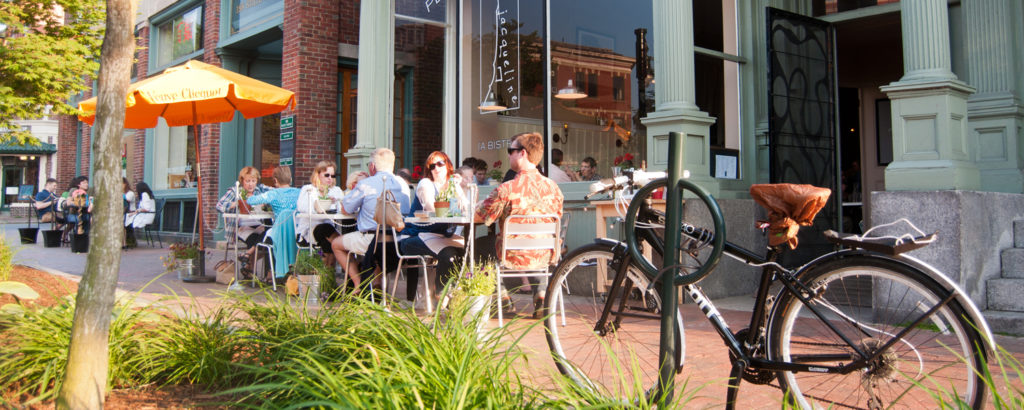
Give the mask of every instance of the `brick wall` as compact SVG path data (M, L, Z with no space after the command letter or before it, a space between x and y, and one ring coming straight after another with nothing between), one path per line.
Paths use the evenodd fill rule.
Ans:
M136 182L143 181L144 176L145 154L145 130L136 130L132 137L134 141L132 157L132 163L128 165L128 177L130 181ZM145 78L148 74L148 64L149 38L150 26L147 25L139 30L136 41L138 48L137 53L136 71L138 79Z
M202 198L203 206L202 213L204 230L203 235L208 244L213 240L213 235L210 229L216 226L218 215L215 208L216 202L219 198L218 185L219 176L220 140L221 124L204 124L201 126L200 141L199 162L202 186L199 194ZM203 35L204 53L202 57L203 62L220 67L222 65L220 57L216 53L216 45L219 40L220 6L221 0L206 0L204 8L204 18Z
M359 30L360 0L351 0L349 1L341 1L339 7L339 22L338 27L339 31L338 42L343 44L358 45Z
M337 100L339 21L341 8L338 0L285 0L284 28L282 68L282 87L296 93L297 109L282 115L294 114L296 126L295 135L295 174L292 179L298 184L306 180L317 162L324 160L334 160L337 125Z
M74 163L76 150L76 132L78 120L76 116L70 115L60 115L58 121L58 150L55 155L56 165L56 177L58 180L58 188L62 191L68 186L74 177L75 167Z

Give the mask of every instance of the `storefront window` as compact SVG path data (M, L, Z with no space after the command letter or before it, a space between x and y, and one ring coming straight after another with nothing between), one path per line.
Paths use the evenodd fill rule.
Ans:
M283 11L284 1L280 0L231 0L231 7L230 11L231 15L231 35L259 25L281 16Z
M693 10L694 16L694 43L696 50L694 58L695 88L695 102L699 109L715 119L709 130L709 143L710 147L739 149L739 66L738 61L744 61L737 54L736 1L723 1L721 2L695 2Z
M396 169L403 168L414 170L416 165L421 165L432 151L443 149L445 93L445 69L448 56L448 32L450 28L447 22L451 13L445 0L397 0L395 8L395 73L393 111L393 134L392 147L396 155Z
M155 130L154 147L153 151L154 155L152 188L157 190L195 188L196 181L194 174L196 159L194 136L192 126L168 127L161 117Z
M336 170L340 175L334 180L338 185L344 184L347 180L348 162L343 154L356 145L356 113L358 82L357 69L343 66L339 68L337 119L338 129L336 143L336 155L335 162L340 167Z
M496 175L504 174L509 168L506 150L511 136L523 132L543 132L543 120L546 101L544 94L543 44L543 4L539 2L527 2L515 0L464 0L463 5L464 20L462 30L463 58L459 74L465 87L461 88L463 132L461 140L462 157L474 157L486 163L489 171L497 169Z
M253 163L259 164L259 168L261 173L261 178L260 182L269 186L273 186L273 182L272 174L274 169L279 166L280 154L280 114L273 114L258 118L255 122L255 132L257 145L254 148L257 157Z
M196 52L203 48L203 7L200 5L157 26L157 53L155 63L157 67L162 67Z
M508 169L506 149L510 137L521 132L534 131L543 133L544 110L550 105L552 130L547 133L549 147L563 151L563 168L576 171L584 158L591 157L597 162L597 174L610 177L616 161L631 153L638 168L646 152L645 127L639 122L640 96L646 93L638 93L637 66L649 67L649 61L637 61L638 29L651 30L653 17L651 1L627 2L609 0L552 2L550 6L550 43L552 95L545 95L544 84L543 21L543 3L502 0L465 0L463 4L466 23L463 27L464 38L463 83L469 85L463 92L463 155L482 159L491 166L499 162L503 172ZM482 102L496 100L500 109L485 110ZM575 90L577 98L566 99L554 97L567 95L569 90ZM645 44L654 46L649 35ZM644 76L645 89L650 79Z

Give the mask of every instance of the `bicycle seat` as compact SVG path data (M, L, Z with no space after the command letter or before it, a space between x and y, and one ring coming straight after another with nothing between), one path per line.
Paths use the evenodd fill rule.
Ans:
M787 242L791 249L795 249L798 244L797 235L800 225L810 226L818 212L824 207L831 193L831 189L804 184L784 184L755 184L750 187L750 193L754 200L768 211L769 245L776 246Z

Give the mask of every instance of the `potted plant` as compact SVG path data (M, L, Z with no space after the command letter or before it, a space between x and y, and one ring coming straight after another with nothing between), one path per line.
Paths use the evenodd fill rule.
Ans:
M24 228L18 228L20 239L22 244L35 244L37 241L37 237L39 229L39 222L34 228L31 223L32 216L35 212L35 208L30 206L27 215L27 221L28 225Z
M161 258L164 266L168 271L177 271L179 279L190 276L199 276L199 266L195 261L199 256L199 249L197 243L191 243L177 242L169 245L169 254Z
M482 328L487 314L489 316L491 297L495 292L496 282L496 271L495 262L488 261L476 264L475 268L467 270L459 279L455 289L455 300L467 304L467 312L464 318L464 324L476 320L478 330Z
M436 217L444 217L452 215L450 207L451 200L457 197L456 189L458 189L457 185L454 181L453 176L449 176L447 182L447 188L443 191L439 193L434 203L435 213Z
M298 281L298 295L305 298L307 303L314 304L323 296L330 295L335 289L334 273L323 261L322 256L318 253L300 251L292 268L292 272L296 277Z

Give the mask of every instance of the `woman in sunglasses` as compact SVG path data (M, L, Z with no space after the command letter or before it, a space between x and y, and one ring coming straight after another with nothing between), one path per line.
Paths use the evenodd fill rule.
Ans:
M310 184L302 186L296 208L298 213L320 213L329 212L340 209L340 202L344 195L343 191L336 183L335 163L331 161L320 161L315 167L310 177ZM296 222L296 231L306 243L316 243L324 253L324 257L329 266L333 266L333 254L331 250L331 240L339 235L331 221L325 221L315 226L312 232L312 238L309 238L309 222L307 218L297 217ZM320 199L331 201L329 206L321 206Z
M403 255L422 255L435 257L438 262L436 270L438 280L433 290L440 290L452 275L451 271L464 252L464 237L454 234L455 230L448 224L433 224L424 226L417 224L406 224L406 228L401 232L402 236L409 236L398 244ZM461 186L462 176L455 173L452 162L444 152L434 151L428 157L425 166L427 174L417 185L410 209L411 213L420 210L435 211L434 202L444 192L454 192L457 202L463 213L468 212L468 202ZM413 269L407 272L407 300L414 300L418 281L418 270Z

